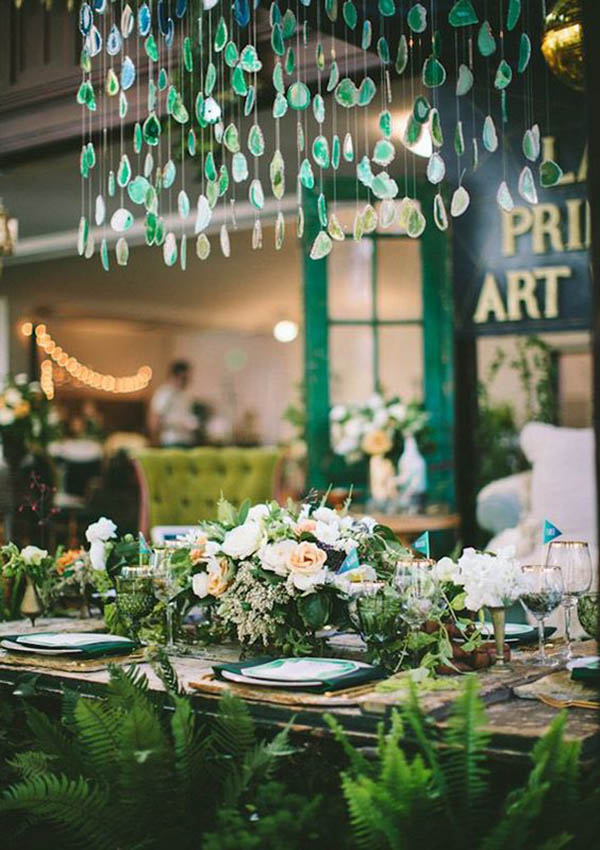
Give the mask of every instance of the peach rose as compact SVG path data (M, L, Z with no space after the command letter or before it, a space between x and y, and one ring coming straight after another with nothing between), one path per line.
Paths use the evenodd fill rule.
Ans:
M16 418L23 418L29 414L31 407L28 401L22 400L14 409L14 414Z
M303 575L311 575L320 571L323 567L327 558L327 553L321 549L316 544L305 541L298 544L291 552L289 556L289 567L291 571Z
M298 522L295 527L295 532L299 535L303 533L313 533L316 528L317 524L315 520L309 519L303 519Z
M208 539L206 535L200 532L195 538L190 553L190 559L193 566L200 562L204 558L206 546Z
M222 558L213 565L209 571L209 578L207 588L208 593L215 597L219 597L226 591L230 584L229 577L229 566L226 558Z
M392 449L392 442L388 435L384 431L377 429L366 434L362 441L362 448L365 453L371 455L383 455Z

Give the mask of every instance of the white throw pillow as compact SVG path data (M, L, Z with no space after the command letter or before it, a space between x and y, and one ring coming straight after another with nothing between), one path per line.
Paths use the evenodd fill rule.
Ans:
M532 466L530 517L538 521L549 520L561 530L566 538L578 536L594 544L597 540L596 519L596 493L594 437L592 429L561 428L542 423L530 422L522 429L520 441L522 450Z

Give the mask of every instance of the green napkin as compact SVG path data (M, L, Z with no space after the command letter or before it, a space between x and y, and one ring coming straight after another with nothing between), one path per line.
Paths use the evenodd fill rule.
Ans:
M372 666L358 668L351 672L334 677L330 679L322 678L319 685L299 685L293 688L286 686L286 690L310 691L319 693L344 689L357 686L372 681L384 678L385 674L377 668ZM213 671L218 678L229 681L222 676L223 671L243 675L242 671L275 660L271 657L262 657L251 662L221 663L213 666ZM261 684L257 678L256 687L273 689L280 686L276 684ZM250 682L242 684L251 686Z
M91 658L99 656L121 654L126 654L134 650L138 646L133 641L115 636L115 641L94 641L93 634L90 634L90 642L73 647L73 654L85 658ZM36 646L24 640L29 636L20 634L18 635L3 635L2 639L18 643L29 650L33 653L38 649L45 650L51 647ZM61 646L56 646L52 649L61 649ZM66 655L67 653L61 652L60 655ZM44 655L49 654L44 651Z
M590 665L575 667L571 673L571 678L576 681L600 682L600 661L590 662Z

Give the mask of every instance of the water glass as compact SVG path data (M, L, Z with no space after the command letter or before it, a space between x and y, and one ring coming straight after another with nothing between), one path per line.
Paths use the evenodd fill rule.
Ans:
M167 639L165 650L172 653L176 651L176 645L174 639L174 622L175 604L174 599L178 592L179 588L175 572L169 560L167 549L155 549L151 555L152 577L152 582L155 595L157 599L165 604Z
M549 658L545 650L544 619L560 605L563 597L563 577L560 567L541 565L526 565L522 567L525 589L520 599L523 606L537 621L539 651L532 659L534 663L546 666L554 666L560 663L558 658Z
M572 610L577 604L578 599L589 590L592 580L592 570L591 559L588 544L582 541L555 540L550 543L546 560L546 566L555 566L560 568L562 572L563 588L563 604L565 616L566 658L572 658L571 634L571 622Z

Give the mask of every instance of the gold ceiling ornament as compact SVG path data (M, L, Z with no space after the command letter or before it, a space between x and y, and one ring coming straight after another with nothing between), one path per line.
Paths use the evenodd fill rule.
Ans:
M18 222L16 218L11 218L0 197L0 273L2 268L2 258L10 256L13 254L16 245L18 234Z
M550 68L557 77L567 85L579 91L583 91L585 87L583 50L583 0L558 0L546 17L542 39L542 51L545 59Z

